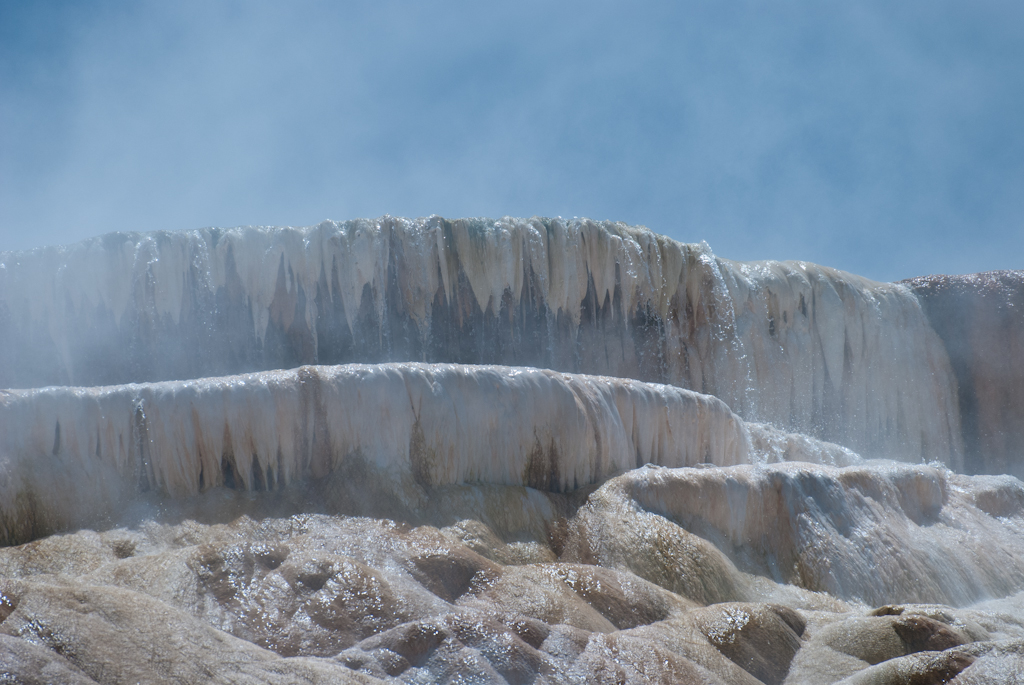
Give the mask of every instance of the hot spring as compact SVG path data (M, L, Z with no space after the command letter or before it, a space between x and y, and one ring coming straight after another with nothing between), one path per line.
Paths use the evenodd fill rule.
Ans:
M1024 271L926 277L886 284L805 262L735 262L716 257L706 244L681 244L642 228L584 220L385 218L297 228L246 228L107 235L72 245L0 254L0 499L0 683L326 683L347 682L855 684L1024 682L1024 360Z

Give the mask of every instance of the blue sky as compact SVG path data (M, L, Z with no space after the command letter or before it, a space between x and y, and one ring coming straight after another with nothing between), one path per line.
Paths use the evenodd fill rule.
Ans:
M252 224L299 225L365 216L586 216L643 225L682 241L706 240L718 255L735 259L803 259L887 280L929 273L1024 268L1024 3L1011 0L864 2L387 2L0 2L0 249L21 249L115 231L174 229Z

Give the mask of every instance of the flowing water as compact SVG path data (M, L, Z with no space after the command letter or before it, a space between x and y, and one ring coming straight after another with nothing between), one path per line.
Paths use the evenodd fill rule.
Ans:
M250 228L108 235L69 246L0 255L0 387L0 479L0 627L0 682L492 682L939 683L1024 682L1024 426L1024 272L928 277L887 285L805 262L732 262L639 228L581 220L410 220L386 217L298 229Z

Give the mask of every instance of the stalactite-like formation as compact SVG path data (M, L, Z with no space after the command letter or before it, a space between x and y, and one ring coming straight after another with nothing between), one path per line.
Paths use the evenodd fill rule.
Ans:
M580 220L407 220L387 218L297 229L208 229L176 233L113 234L74 245L3 255L0 273L0 386L89 385L195 378L311 364L396 361L446 362L537 367L666 383L718 396L741 416L845 445L869 455L960 464L962 449L955 383L944 349L909 290L805 263L737 263L716 258L705 244L684 245L639 228Z
M0 453L6 456L0 488L0 543L16 542L109 514L145 492L185 499L219 486L251 492L279 490L359 467L408 486L406 499L416 500L418 487L475 484L525 486L551 492L571 491L646 464L680 467L701 464L728 465L785 458L828 463L849 463L858 457L836 446L742 422L718 399L671 386L532 369L412 363L313 367L201 380L87 388L58 387L0 393Z

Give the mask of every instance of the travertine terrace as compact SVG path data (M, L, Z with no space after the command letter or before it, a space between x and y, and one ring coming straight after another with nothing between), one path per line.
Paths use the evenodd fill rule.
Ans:
M589 220L385 218L298 228L246 228L103 236L74 245L0 256L0 496L0 661L0 682L199 682L250 683L371 682L1024 683L1024 431L1019 420L1024 336L1024 276L1020 271L883 284L805 262L738 263L716 257L706 244L680 244L642 228Z

